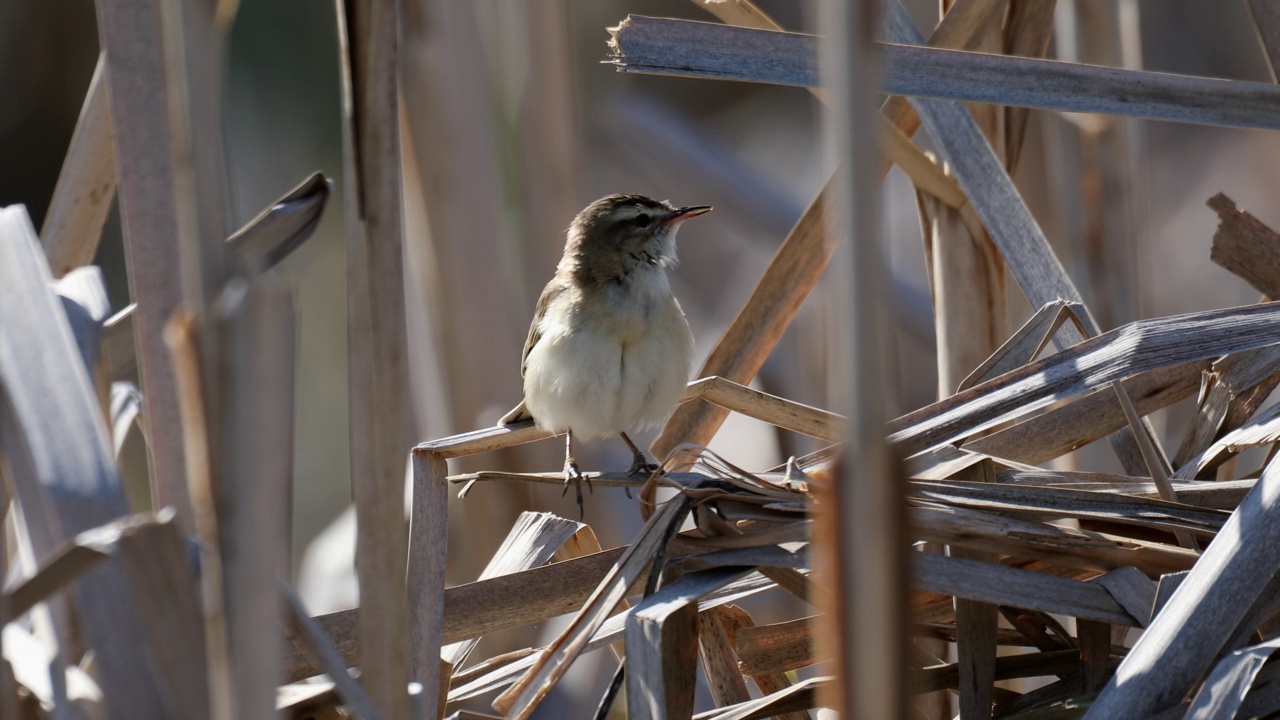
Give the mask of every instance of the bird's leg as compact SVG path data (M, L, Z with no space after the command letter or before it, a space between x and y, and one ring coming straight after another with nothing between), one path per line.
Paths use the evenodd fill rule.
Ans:
M564 467L564 488L562 496L567 492L570 483L573 483L576 493L576 498L580 513L580 518L584 516L584 500L581 488L582 482L585 480L589 490L593 492L590 480L581 472L573 455L573 436L571 431L566 434L566 449Z
M633 453L633 460L628 472L629 475L650 475L657 470L659 466L648 461L645 455L634 443L625 432L621 432L621 437Z

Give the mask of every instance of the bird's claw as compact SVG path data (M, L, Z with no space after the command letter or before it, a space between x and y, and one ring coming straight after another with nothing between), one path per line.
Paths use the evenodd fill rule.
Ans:
M658 470L660 466L654 463L648 462L643 455L634 455L632 463L628 470L628 475L633 476L647 476L651 475Z
M564 487L562 493L562 497L566 494L572 482L576 493L576 500L580 513L580 521L585 514L584 499L581 485L585 482L589 491L593 493L594 489L590 480L579 468L575 460L567 459L564 468Z

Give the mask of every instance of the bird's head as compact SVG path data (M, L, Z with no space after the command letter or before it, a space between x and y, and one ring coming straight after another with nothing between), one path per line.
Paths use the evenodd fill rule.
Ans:
M669 203L634 194L619 194L599 198L577 214L569 228L566 256L572 252L597 275L607 275L616 270L624 275L636 269L672 267L676 262L675 237L681 222L711 211L711 206L696 206L676 207Z

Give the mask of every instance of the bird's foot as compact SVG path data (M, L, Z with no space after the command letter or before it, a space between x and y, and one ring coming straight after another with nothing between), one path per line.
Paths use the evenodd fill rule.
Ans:
M647 477L651 475L659 469L659 465L648 462L644 453L629 437L625 432L621 432L620 437L626 444L633 454L633 461L627 473L631 476L635 476L642 475Z
M649 476L658 470L660 466L654 463L648 462L647 458L641 453L637 453L633 457L632 463L628 470L628 475L633 476Z
M567 457L564 466L564 488L562 492L562 497L566 494L571 483L574 487L576 495L576 500L580 513L580 521L585 514L582 485L585 481L589 492L594 492L590 479L581 471L573 457Z

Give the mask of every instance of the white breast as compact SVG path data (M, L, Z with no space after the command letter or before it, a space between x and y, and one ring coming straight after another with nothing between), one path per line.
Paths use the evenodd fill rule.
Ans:
M661 269L638 274L629 292L618 291L588 296L573 291L565 293L547 312L541 327L542 336L528 355L525 377L525 402L541 428L557 431L569 430L583 439L611 436L630 429L660 423L671 413L687 382L691 366L692 338L686 321Z

